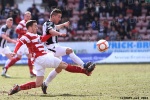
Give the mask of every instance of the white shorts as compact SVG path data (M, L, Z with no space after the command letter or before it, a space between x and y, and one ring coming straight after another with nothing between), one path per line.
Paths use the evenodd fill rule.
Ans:
M25 44L21 46L17 52L18 55L29 54L29 51L26 45L27 44Z
M59 57L57 58L62 58L62 56L66 55L66 49L70 47L59 46L61 45L54 43L56 44L53 44L47 45L47 49L50 49L55 51L54 56Z
M45 68L57 68L61 62L61 60L56 57L54 57L53 53L48 53L35 59L34 64L34 73L38 76L44 76L45 70Z
M0 53L2 56L6 56L4 55L8 54L12 53L9 47L7 46L3 48L0 47Z

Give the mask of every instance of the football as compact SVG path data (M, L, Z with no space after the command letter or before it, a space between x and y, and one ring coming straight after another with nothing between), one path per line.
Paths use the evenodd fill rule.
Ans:
M102 39L98 41L96 45L97 45L97 49L101 52L107 51L109 47L109 45L108 41L107 41L103 39Z

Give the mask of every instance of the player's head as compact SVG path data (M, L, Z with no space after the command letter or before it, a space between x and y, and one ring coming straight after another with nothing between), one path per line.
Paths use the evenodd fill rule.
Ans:
M9 18L6 20L6 24L8 28L11 28L13 24L13 18Z
M31 19L31 13L28 11L27 10L24 14L24 20L28 21L29 20Z
M60 22L62 15L62 14L61 10L60 10L56 8L55 9L54 8L50 14L50 20L54 22L56 24L58 24Z
M38 29L37 22L36 20L28 20L26 23L26 27L29 33L30 32L36 34Z

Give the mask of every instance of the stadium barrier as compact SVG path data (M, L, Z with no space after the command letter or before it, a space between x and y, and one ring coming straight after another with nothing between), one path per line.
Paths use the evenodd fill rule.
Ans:
M60 45L64 46L71 47L74 51L84 62L91 61L98 63L149 63L150 61L150 41L111 41L113 42L109 42L109 47L108 51L104 52L99 52L96 47L96 42L61 42ZM21 60L16 63L18 64L27 64L27 57L24 55ZM63 59L63 61L70 63L73 63L69 56L64 56ZM6 62L7 58L0 55L0 64L4 64ZM11 49L12 50L14 49L14 45L10 44L9 46Z

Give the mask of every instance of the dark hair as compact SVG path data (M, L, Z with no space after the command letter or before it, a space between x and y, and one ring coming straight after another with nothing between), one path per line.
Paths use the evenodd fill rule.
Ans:
M31 25L32 27L33 23L37 23L37 21L35 20L30 20L26 22L26 26L27 30Z
M54 8L50 14L50 18L52 15L61 14L62 14L62 11L59 9L55 8L55 10Z

